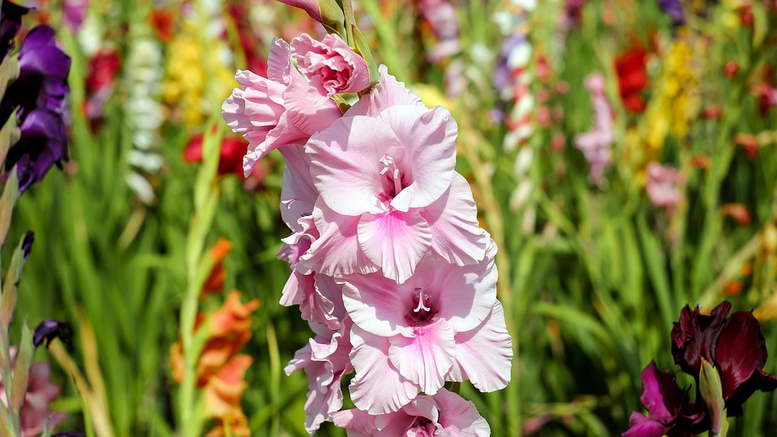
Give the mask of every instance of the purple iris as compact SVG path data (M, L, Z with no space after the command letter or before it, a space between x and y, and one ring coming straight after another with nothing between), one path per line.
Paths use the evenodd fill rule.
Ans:
M43 320L35 329L33 336L33 344L36 348L45 343L47 347L55 338L59 338L65 345L70 345L72 337L72 331L69 324L66 322L54 320Z
M41 180L52 166L68 158L65 128L62 115L50 109L36 108L25 115L20 127L21 135L19 141L10 148L6 161L6 169L10 169L17 165L17 175L19 182L19 193L23 192L32 184Z
M658 4L661 10L668 15L671 19L674 25L680 25L684 24L685 20L685 16L682 5L680 0L658 0Z

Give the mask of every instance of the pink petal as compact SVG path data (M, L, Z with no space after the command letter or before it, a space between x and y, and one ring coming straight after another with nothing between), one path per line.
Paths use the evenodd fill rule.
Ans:
M352 106L346 114L346 116L364 115L376 116L389 107L397 105L416 105L424 107L420 99L408 90L402 82L398 82L395 77L389 74L385 65L382 65L378 68L380 76L379 82L368 95L362 97L357 103Z
M489 237L489 243L484 260L478 263L465 266L458 266L454 264L445 264L430 256L419 265L417 270L430 275L435 272L434 277L421 278L429 289L430 293L436 293L439 297L440 305L438 316L449 321L457 333L472 330L488 317L492 310L493 305L497 302L496 295L497 269L495 263L496 245ZM421 286L420 282L415 286Z
M472 402L466 401L458 395L442 388L433 398L439 406L440 414L439 422L443 429L439 431L435 435L447 437L489 437L491 433L489 425L486 421L479 413Z
M357 408L364 410L372 414L385 414L397 411L416 397L419 391L419 387L401 376L395 367L391 363L388 357L389 343L387 339L373 335L354 326L351 331L351 341L353 348L350 356L356 375L350 385L351 398Z
M335 425L348 431L348 437L368 437L372 436L375 430L374 419L376 417L358 409L349 409L333 413L331 416L332 420ZM393 413L397 415L402 413Z
M407 323L404 317L408 309L408 302L411 298L409 290L399 289L397 284L378 273L367 275L353 275L343 278L343 301L349 316L354 323L362 329L375 335L389 337L401 333L411 335L412 330L407 327Z
M450 113L443 108L439 107L430 110L418 105L411 106L399 105L387 109L380 113L380 118L388 122L404 149L403 165L406 169L405 173L411 175L412 183L396 195L391 202L391 206L401 211L405 211L409 208L426 207L439 198L450 186L453 176L456 159L455 145L457 133L457 126Z
M356 273L365 274L372 273L378 270L378 266L374 264L363 254L359 248L357 237L357 228L359 217L351 217L338 214L329 208L320 198L314 207L313 218L320 236L311 246L307 253L302 256L300 263L309 268L329 276L339 277Z
M504 313L501 303L497 302L494 306L490 316L481 325L469 332L459 333L455 335L456 347L456 362L449 377L453 380L469 379L475 387L484 392L490 392L504 388L509 383L511 376L511 362L513 355L512 340L505 326Z
M269 79L276 82L288 85L291 79L290 76L291 71L290 52L289 44L280 38L273 38L268 56L267 67L267 74Z
M477 207L475 203L468 183L465 178L458 173L454 172L453 180L448 190L438 199L422 211L422 215L430 225L432 230L432 249L450 263L455 263L459 265L471 264L482 261L484 257L488 240L487 234L479 225L477 218Z
M418 212L404 213L396 211L380 214L366 214L361 217L358 226L358 236L359 246L366 256L375 264L381 266L382 272L385 277L393 279L400 283L405 282L415 271L416 266L431 246L432 238L431 228Z
M435 394L444 384L445 376L453 363L453 357L456 352L456 346L454 340L454 332L444 320L435 324L415 328L415 337L407 337L399 335L390 338L389 358L394 366L403 377L419 385L422 391L430 395Z
M249 138L249 144L248 151L243 160L243 166L244 176L248 177L251 173L256 163L270 152L280 147L290 145L301 145L305 143L309 137L288 121L288 113L284 112L278 120L278 124L268 132L263 140L257 144L253 142Z
M327 205L340 214L353 216L368 212L378 212L384 210L377 196L383 192L380 173L382 167L379 161L387 149L402 146L389 126L377 119L359 116L342 118L327 129L312 137L305 148L311 163L310 171L315 185Z
M283 95L285 106L289 120L295 127L308 136L312 135L327 128L342 115L336 103L332 100L322 95L296 70L292 70L290 83Z
M283 3L290 5L290 6L302 9L306 11L310 17L319 22L322 22L322 16L318 4L317 0L277 0Z
M296 232L300 230L299 219L312 214L313 208L318 197L318 193L313 184L309 169L309 163L302 147L287 147L279 149L285 158L285 165L281 195L281 205L280 210L282 218L289 228Z

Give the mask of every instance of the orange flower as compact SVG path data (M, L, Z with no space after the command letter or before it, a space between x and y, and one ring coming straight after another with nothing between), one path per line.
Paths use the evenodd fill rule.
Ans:
M208 382L237 352L251 338L250 325L250 314L259 307L259 301L254 299L245 304L240 303L240 291L232 290L221 308L208 315L199 314L195 324L195 331L201 329L204 324L208 324L211 334L200 355L197 365L197 383L198 387L204 387ZM185 371L182 346L179 341L171 346L171 365L173 379L179 383L183 381Z
M211 257L213 261L213 266L210 273L203 286L201 296L210 293L220 293L223 289L226 277L226 273L224 269L224 260L230 252L233 244L228 240L224 238L220 238L209 251Z
M241 408L240 402L247 385L244 379L245 373L252 362L251 356L240 354L233 357L214 375L209 379L204 389L206 410L209 416L217 421L216 427L208 433L206 437L219 437L225 435L227 426L232 435L239 436L246 436L250 434L246 417Z
M745 226L749 224L751 220L751 216L749 212L745 205L733 203L729 203L723 205L721 209L722 214L731 218L735 221L740 225Z

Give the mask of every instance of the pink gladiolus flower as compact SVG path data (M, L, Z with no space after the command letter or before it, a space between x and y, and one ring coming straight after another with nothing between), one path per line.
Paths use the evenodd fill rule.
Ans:
M365 60L357 54L338 36L334 34L328 34L320 41L316 41L305 33L291 40L291 55L300 70L318 90L322 94L328 97L342 93L356 93L363 90L369 86L369 69Z
M352 399L357 407L373 414L383 414L397 410L414 398L420 390L433 396L447 380L460 381L468 379L483 392L504 388L509 380L512 351L511 339L506 330L502 308L496 299L495 245L491 242L486 259L478 264L462 266L447 263L433 255L425 257L414 275L405 283L400 285L378 274L349 276L343 279L343 302L354 324L351 334L353 349L351 356L356 375L350 387Z
M456 125L447 110L439 107L430 110L381 67L381 82L329 128L312 136L304 149L310 160L310 174L320 196L314 207L313 218L321 236L302 259L313 269L332 276L374 272L380 269L385 277L404 282L410 277L425 254L432 250L447 261L462 265L480 262L485 254L486 238L477 221L477 210L468 184L464 178L454 171Z
M460 396L442 388L435 396L419 396L409 404L397 412L377 416L355 409L340 411L332 415L335 424L347 430L349 437L427 437L438 436L461 437L490 437L490 426L480 415L472 403L464 400Z
M239 71L235 77L242 88L236 89L222 106L223 117L233 131L244 136L249 143L248 152L244 158L243 169L247 177L258 161L270 151L283 146L304 144L311 135L327 127L341 115L336 103L322 94L312 85L292 66L290 58L290 48L286 42L277 38L273 41L268 60L268 72L266 78L247 71Z
M577 136L575 140L576 145L584 155L589 167L589 177L592 183L599 185L603 183L603 173L609 166L611 162L611 146L614 141L613 124L613 113L604 93L604 77L597 72L588 76L586 80L586 87L590 91L594 115L594 125L591 130Z
M678 204L682 196L677 186L682 180L682 176L678 170L652 162L647 166L648 179L646 187L649 199L655 206L670 209Z
M311 434L315 432L324 421L330 420L330 415L342 408L343 398L341 388L341 381L343 376L351 371L352 367L349 361L349 353L352 347L348 341L349 322L344 322L341 330L334 332L315 324L310 324L317 335L309 341L308 345L296 352L294 357L285 368L287 375L304 368L309 384L308 398L305 404L306 418L305 428Z

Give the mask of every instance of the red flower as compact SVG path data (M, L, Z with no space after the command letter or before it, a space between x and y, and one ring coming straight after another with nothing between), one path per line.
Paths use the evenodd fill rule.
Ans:
M248 143L240 137L227 137L222 140L220 147L220 154L218 172L221 176L232 173L242 178L243 172L242 164L244 155L246 154ZM202 151L203 135L198 133L190 139L183 151L183 158L186 163L201 163L203 159Z
M631 112L640 113L644 111L645 107L645 101L641 94L647 85L648 77L646 69L647 59L647 52L639 46L635 46L618 56L615 61L615 68L618 78L619 92L625 107Z
M109 50L103 49L90 58L89 63L89 72L86 81L86 88L91 93L96 93L107 88L112 86L117 75L120 69L120 61L119 54L114 50Z

